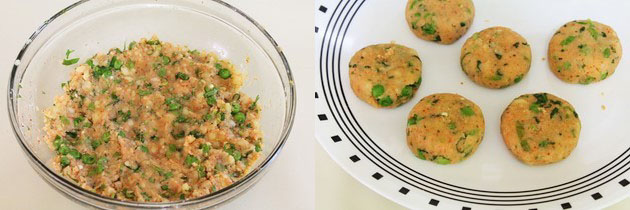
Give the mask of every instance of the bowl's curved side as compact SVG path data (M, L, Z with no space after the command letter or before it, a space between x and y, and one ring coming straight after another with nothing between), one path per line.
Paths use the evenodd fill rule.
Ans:
M269 154L257 167L252 169L247 175L233 184L209 195L185 201L165 203L140 203L126 202L104 197L94 193L84 190L58 174L46 165L30 148L19 119L20 113L19 107L20 89L20 84L23 80L30 61L47 42L51 38L42 36L42 32L46 32L46 36L55 34L49 32L61 29L53 29L49 26L65 15L79 9L83 5L91 2L95 2L99 0L82 0L63 9L44 22L29 38L19 52L9 78L7 93L7 109L11 123L12 129L20 146L24 151L30 164L45 181L66 196L77 202L99 208L111 208L116 207L141 208L189 207L200 208L218 205L239 195L258 181L279 153L287 140L293 125L297 99L294 82L289 64L284 54L278 44L266 30L252 18L240 10L220 0L215 0L199 4L191 1L182 4L186 6L195 5L200 8L220 6L237 14L235 18L242 18L244 24L250 24L254 30L247 30L250 39L258 45L263 50L274 65L283 86L284 96L286 100L285 104L284 123L277 142ZM179 4L180 1L163 0L161 4Z

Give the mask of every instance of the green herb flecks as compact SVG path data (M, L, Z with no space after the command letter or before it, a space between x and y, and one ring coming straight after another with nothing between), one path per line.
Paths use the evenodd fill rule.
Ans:
M574 36L567 36L560 44L563 46L565 46L571 43L575 40L576 37Z
M167 98L165 101L166 106L167 104L168 110L169 111L174 111L178 110L182 108L182 106L178 101L176 98Z
M518 83L519 82L523 79L523 75L521 75L523 74L519 75L514 79L514 83Z
M69 59L69 57L72 52L74 52L74 50L72 50L68 49L65 54L66 56L62 63L64 65L70 65L78 63L79 59L80 58L75 58Z
M449 124L447 125L450 130L455 130L456 128L456 124L453 122L449 122L451 123L447 123Z
M419 117L418 115L414 114L414 116L408 119L408 123L407 124L408 126L415 125L421 120L425 118L423 117Z
M418 148L417 153L419 158L423 160L426 160L427 159L425 155L426 153L427 155L427 152L423 150L419 149Z
M539 113L541 112L540 109L540 105L537 103L532 103L529 108L529 110L535 113Z
M607 78L608 74L607 70L606 72L602 72L600 78L600 80L603 80Z
M600 35L599 31L598 33L597 31L594 24L593 23L589 18L587 21L588 25L589 25L587 29L591 35L592 38L593 36L593 39L597 40Z
M496 81L501 80L503 77L503 73L499 70L501 69L496 69L498 70L494 73L496 74L492 76L491 79L491 80Z
M603 50L603 54L604 58L609 58L610 56L611 51L610 48L606 48Z
M555 142L547 140L545 140L541 141L538 145L540 146L538 147L545 148L549 145L554 145L555 143Z
M192 166L193 163L198 163L199 161L200 160L196 157L192 155L188 155L185 159L185 164L188 166Z
M180 79L185 81L188 80L189 80L189 75L185 73L179 72L178 72L175 77L177 78L175 79Z
M579 82L581 84L586 85L592 83L594 81L595 81L596 78L591 76L587 76L587 77Z

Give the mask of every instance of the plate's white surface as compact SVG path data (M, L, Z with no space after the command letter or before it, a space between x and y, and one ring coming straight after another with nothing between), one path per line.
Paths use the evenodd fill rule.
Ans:
M545 60L548 42L555 31L565 23L572 20L589 18L614 27L623 45L630 34L630 12L630 1L526 1L475 1L476 16L469 31L462 39L451 45L442 45L418 39L409 31L404 18L405 1L327 0L316 4L316 54L318 73L315 104L318 121L316 132L319 142L338 163L355 178L377 192L407 207L437 209L494 209L584 209L601 208L625 197L630 191L625 179L630 179L630 141L626 131L630 124L630 75L627 54L623 56L615 74L604 81L586 86L563 83L551 73ZM526 166L514 158L503 144L499 129L501 113L513 98L522 94L545 91L570 101L580 115L582 126L580 142L569 158L556 164L536 167ZM405 143L406 114L421 97L440 92L453 92L464 96L478 104L484 112L487 133L477 152L461 164L443 166L420 160L412 155ZM348 61L356 51L367 45L393 41L418 50L423 63L423 83L415 97L407 104L392 110L375 109L358 99L349 87L348 74ZM476 85L465 76L459 65L460 47L472 33L497 25L511 28L526 38L532 48L532 68L520 83L501 90L492 90Z

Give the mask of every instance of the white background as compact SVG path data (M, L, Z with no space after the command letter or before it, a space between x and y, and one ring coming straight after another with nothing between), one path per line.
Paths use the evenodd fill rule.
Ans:
M295 124L287 143L266 174L259 182L237 199L222 207L226 209L314 209L314 152L315 142L312 129L312 105L310 101L313 91L312 81L314 61L312 56L313 48L313 18L312 1L276 0L271 4L265 0L225 0L258 21L276 40L283 49L293 71L299 99ZM6 91L9 73L15 58L29 35L47 19L57 12L74 2L73 0L3 0L0 9L0 154L0 209L83 209L83 207L67 199L45 183L29 165L23 152L17 143L10 126L7 114ZM291 18L290 28L287 22L287 17Z

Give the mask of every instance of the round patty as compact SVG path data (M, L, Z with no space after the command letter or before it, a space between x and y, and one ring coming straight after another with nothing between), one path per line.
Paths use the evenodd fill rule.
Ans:
M469 28L473 20L475 11L472 0L451 0L447 1L441 0L408 0L405 10L406 21L414 34L418 37L425 40L433 41L444 44L450 44L458 40Z
M457 94L443 93L430 95L425 97L416 104L410 112L407 119L407 142L408 146L415 155L421 159L435 162L439 164L450 164L457 163L465 159L474 153L483 139L485 128L485 124L482 110L475 104L471 101Z
M421 75L422 63L415 50L404 46L391 43L393 44L380 44L367 46L354 54L349 63L349 76L351 86L356 96L371 105L378 108L380 107L393 108L405 103L412 98L420 85L421 81Z
M502 27L491 27L476 33L468 39L462 47L460 59L462 69L471 80L480 85L490 88L503 88L519 82L529 71L531 64L531 50L529 44L522 36L508 28Z
M618 36L612 28L606 25L590 20L581 20L577 21L572 21L562 26L554 35L550 41L548 51L549 63L551 70L557 77L566 82L571 83L589 84L603 80L613 74L622 56L622 48Z
M576 146L578 141L581 128L581 124L578 115L572 105L566 101L549 93L524 94L512 101L503 113L501 119L501 132L505 143L508 148L518 159L527 164L532 165L542 165L557 162L566 158Z

